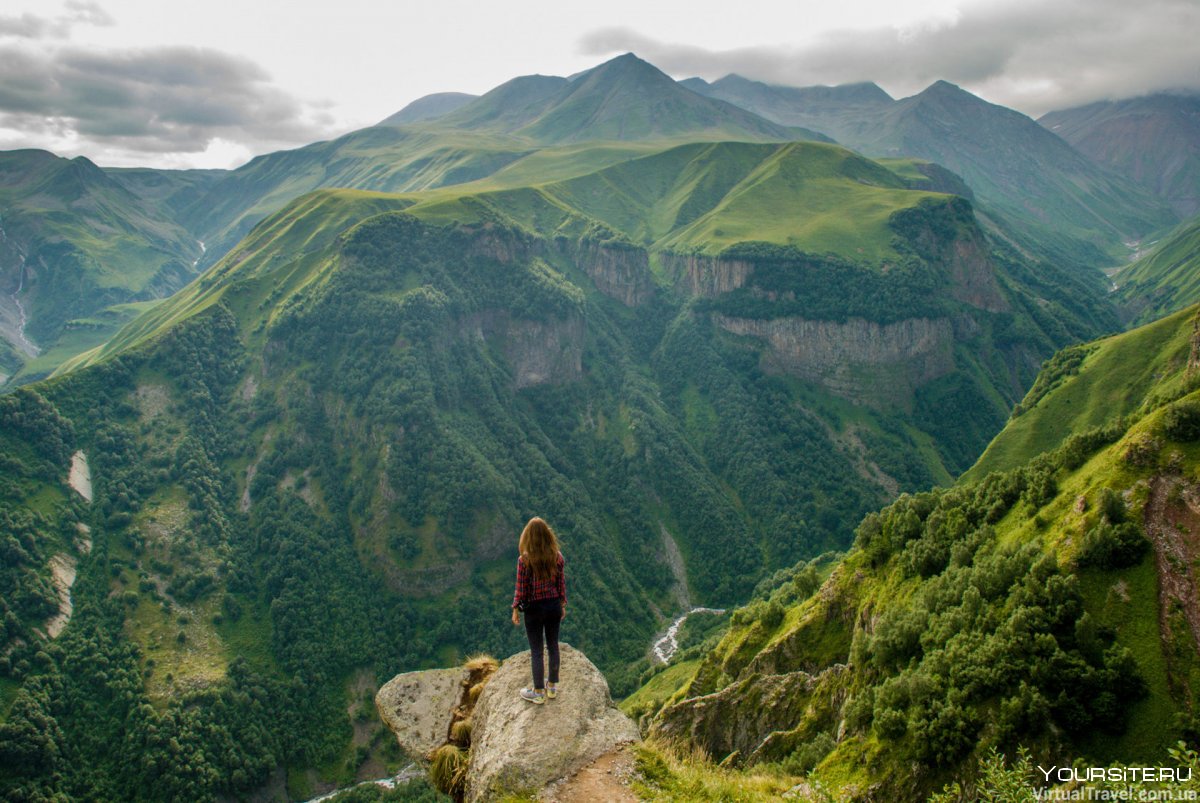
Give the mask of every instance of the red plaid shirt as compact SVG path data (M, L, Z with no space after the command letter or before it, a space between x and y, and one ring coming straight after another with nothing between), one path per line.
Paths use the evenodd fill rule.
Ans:
M565 606L567 599L565 576L565 560L560 552L557 559L557 568L554 578L547 580L541 580L537 579L522 557L518 557L516 584L512 607L516 608L520 604L535 600L560 598Z

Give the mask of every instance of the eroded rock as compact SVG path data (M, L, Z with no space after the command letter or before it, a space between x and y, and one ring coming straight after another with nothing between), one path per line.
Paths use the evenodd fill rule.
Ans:
M463 667L412 672L397 675L380 689L375 698L377 708L383 721L394 733L402 750L414 757L423 759L429 752L445 743L455 707L459 704L463 693L463 683L468 677L468 671Z
M471 754L467 778L467 801L493 800L506 792L538 791L551 782L569 776L618 745L639 740L636 725L613 705L606 679L584 654L563 643L561 650L560 695L542 705L534 705L518 697L520 689L531 684L530 655L528 650L506 659L485 688L474 711Z

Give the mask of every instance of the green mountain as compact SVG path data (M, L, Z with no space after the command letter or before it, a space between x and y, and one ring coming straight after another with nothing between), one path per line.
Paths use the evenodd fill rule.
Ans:
M1158 94L1119 101L1103 101L1077 108L1052 112L1039 119L1039 123L1061 137L1081 152L1115 172L1141 185L1168 202L1180 218L1190 218L1200 212L1200 96L1193 94Z
M661 615L692 603L736 604L770 573L851 542L853 523L899 492L945 482L972 462L1046 353L1111 325L1086 296L983 234L966 199L908 188L914 165L888 168L828 143L706 143L558 149L564 175L529 186L505 185L501 172L487 182L399 195L331 189L305 194L265 220L212 269L54 378L1 398L0 514L6 522L0 617L9 647L0 660L0 787L5 795L206 800L261 791L302 799L326 782L368 777L402 761L361 706L378 681L405 669L451 664L472 651L516 651L523 637L506 622L517 531L528 515L543 514L562 532L574 597L566 636L606 670L618 695L633 690ZM70 621L55 639L50 622L65 611L51 576L68 586L66 566L75 571ZM287 788L266 786L285 768Z
M0 153L0 373L27 381L52 370L62 359L105 341L119 324L131 319L129 303L153 301L171 294L195 276L202 247L150 193L137 193L83 157L65 160L43 151L26 150ZM206 183L208 176L196 176L195 183Z
M795 89L771 86L732 76L710 85L709 92L778 122L799 124L821 131L843 144L872 157L907 156L935 162L960 175L976 194L983 212L998 218L993 224L1007 236L1059 263L1092 268L1119 263L1128 255L1127 242L1139 240L1175 222L1174 214L1147 190L1104 169L1023 114L987 102L947 82L939 81L913 97L892 101L873 84Z
M1200 217L1183 224L1161 240L1148 244L1148 252L1113 275L1113 282L1117 288L1117 296L1139 322L1147 321L1180 309L1200 300Z
M960 787L949 799L1008 799L1006 790L1047 786L1032 767L1058 765L1065 754L1089 767L1173 764L1167 752L1178 740L1195 741L1198 723L1194 699L1200 679L1200 617L1196 574L1200 405L1196 368L1200 355L1196 329L1200 308L1194 307L1150 326L1060 353L1045 368L1019 413L996 439L978 466L953 488L904 496L859 524L854 548L833 570L803 563L763 584L752 603L734 611L725 634L685 653L655 675L624 705L653 735L679 740L747 773L809 774L805 784L837 800L923 800L952 781ZM996 749L1015 767L1020 750L1028 751L1029 766L1004 778L980 776Z
M1191 369L1184 370L1193 360L1193 335L1189 326L1193 316L1185 310L1141 327L1097 341L1069 347L1048 360L1028 394L1014 410L1012 418L963 479L982 480L989 472L1010 470L1058 447L1073 434L1104 426L1135 416L1148 400L1157 405L1161 395L1177 396Z
M378 125L405 125L435 119L451 112L476 99L478 96L465 93L453 92L443 92L424 96L413 101L397 112L381 121Z
M306 192L328 186L387 192L407 192L478 181L529 158L534 163L514 182L519 185L590 172L602 166L648 152L638 144L666 139L740 139L755 140L826 139L811 132L778 126L736 107L697 96L648 64L631 55L612 60L574 78L531 76L516 78L450 112L400 112L379 125L307 147L260 156L220 178L178 210L179 220L209 247L201 266L210 265L231 249L257 222ZM571 143L609 139L610 147L589 147L580 155ZM454 94L451 105L466 97Z
M583 173L660 148L643 144L668 138L783 140L818 135L778 126L735 107L694 95L645 62L627 55L573 78L517 78L479 99L453 92L420 100L377 126L294 150L264 155L233 171L102 170L75 166L79 188L62 178L64 162L18 154L8 158L3 218L7 227L0 304L0 374L15 374L40 350L40 358L19 373L24 380L47 373L64 360L106 339L138 309L120 305L164 296L225 255L256 223L306 192L328 186L400 193L476 181L513 167L498 186L519 186ZM73 268L54 267L55 283L73 271L84 275L83 283L62 293L41 292L41 283L23 284L22 258L39 259L35 238L60 246ZM46 209L66 206L72 215L94 209L95 220L51 222ZM573 143L582 140L612 140L608 146L581 148ZM30 278L52 279L43 270ZM123 237L97 236L123 230ZM35 194L26 210L26 192Z
M560 143L590 140L614 140L618 141L671 138L685 135L693 139L739 139L755 140L826 139L809 131L792 131L728 103L706 98L687 89L650 64L628 53L569 79L531 76L512 80L437 122L458 129L485 130L528 138L541 143Z
M180 211L180 220L204 242L210 251L201 265L211 265L231 250L255 224L303 194L319 188L338 187L393 192L419 190L444 184L463 183L484 177L530 153L532 147L499 137L466 133L433 133L406 127L376 126L293 150L262 155L222 177Z
M895 100L874 83L868 82L831 86L795 87L772 85L731 74L711 83L696 78L686 79L681 84L701 94L728 102L781 124L825 130L847 131L856 126L868 125L872 117L892 106Z

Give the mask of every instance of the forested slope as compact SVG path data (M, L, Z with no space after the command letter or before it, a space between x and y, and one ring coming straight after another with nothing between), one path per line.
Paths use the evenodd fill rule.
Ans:
M680 678L665 705L645 701L636 710L652 732L683 739L735 764L778 764L790 772L807 772L836 798L920 800L955 779L973 794L978 762L995 749L1013 758L1022 747L1043 767L1070 755L1091 765L1164 762L1174 741L1196 739L1197 630L1196 579L1200 414L1193 309L1157 325L1171 328L1184 343L1183 360L1159 362L1154 382L1129 391L1128 406L1103 423L1079 417L1051 450L952 488L906 496L860 523L853 550L818 589L814 572L800 565L749 606L734 612L728 633ZM1124 344L1102 342L1080 373L1121 370L1104 357ZM1069 382L1049 388L1035 411L1075 393ZM1137 329L1123 338L1155 336Z

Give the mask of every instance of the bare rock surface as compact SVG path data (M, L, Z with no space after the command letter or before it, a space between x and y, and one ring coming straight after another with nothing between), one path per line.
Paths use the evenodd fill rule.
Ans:
M613 705L606 679L582 652L561 643L560 693L557 698L538 706L519 698L520 688L531 685L530 656L528 650L508 658L487 683L474 710L470 762L467 774L467 802L495 800L507 792L539 791L552 782L570 776L619 745L639 740L637 726Z
M459 704L463 693L463 683L469 675L464 667L411 672L398 675L383 686L376 695L376 706L383 721L395 734L401 749L415 758L424 759L429 752L445 743L455 707Z

